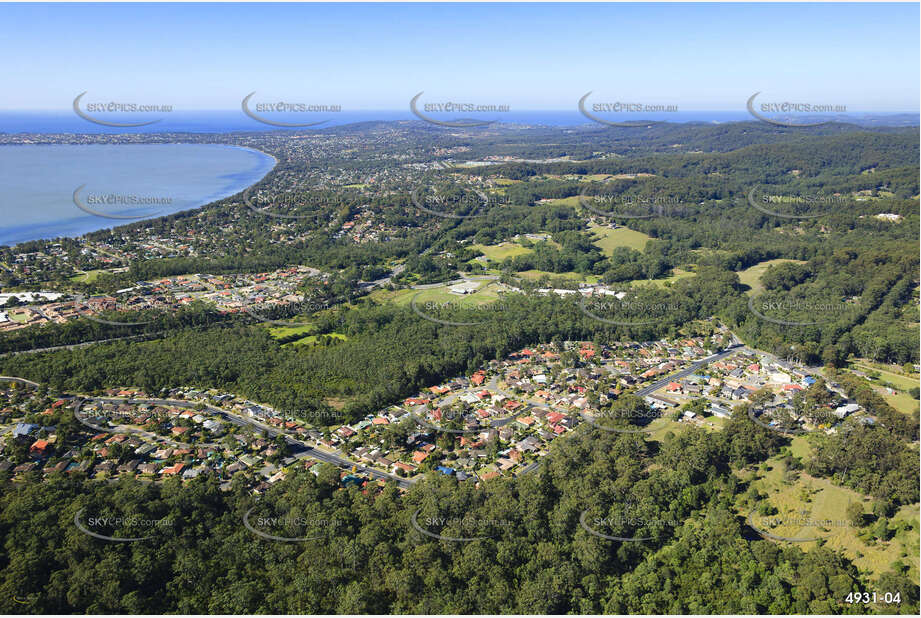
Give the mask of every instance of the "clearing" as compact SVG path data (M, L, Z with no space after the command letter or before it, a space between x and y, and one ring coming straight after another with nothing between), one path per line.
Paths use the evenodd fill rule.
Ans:
M591 232L599 238L593 240L593 244L601 249L606 256L611 256L615 248L620 247L627 247L642 252L644 251L647 241L652 239L648 235L619 225L615 230L610 227L593 224L590 228Z
M775 259L762 262L738 272L740 282L750 288L746 293L748 294L757 295L765 291L759 279L770 266L785 263L794 263L801 264L805 263L804 261L788 259Z

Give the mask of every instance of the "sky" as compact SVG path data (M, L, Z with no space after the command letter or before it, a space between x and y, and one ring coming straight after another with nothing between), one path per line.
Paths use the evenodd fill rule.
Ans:
M507 105L520 110L573 109L578 98L592 90L594 98L678 105L684 110L737 110L758 90L778 99L847 105L850 111L918 111L919 102L919 4L563 4L0 4L0 81L4 89L0 110L70 110L75 95L88 90L88 98L171 105L180 110L239 110L242 97L255 90L260 98L342 106L344 110L406 110L412 96L424 90L426 99Z

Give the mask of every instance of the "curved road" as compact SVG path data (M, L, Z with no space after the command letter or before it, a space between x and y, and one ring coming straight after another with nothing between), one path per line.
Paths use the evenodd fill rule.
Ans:
M371 478L393 481L401 488L408 489L415 483L417 479L407 479L359 464L344 457L314 448L308 443L296 438L285 432L251 419L204 403L204 411L221 417L233 424L239 426L250 425L264 432L270 437L282 436L290 446L292 455L298 458L308 457L322 462L329 463L343 469L350 470L354 467L360 472L367 473ZM194 402L178 400L155 399L119 398L100 397L86 399L122 403L136 403L197 409L201 402Z

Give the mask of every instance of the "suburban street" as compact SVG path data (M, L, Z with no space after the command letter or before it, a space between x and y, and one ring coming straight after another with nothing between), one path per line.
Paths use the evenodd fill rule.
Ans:
M665 386L670 382L687 376L697 371L712 362L715 362L729 356L744 347L739 343L735 343L724 351L711 356L691 364L690 366L678 372L661 379L637 391L635 395L642 396L646 396Z
M297 458L308 457L322 462L329 463L343 469L351 471L354 467L361 472L367 473L371 478L395 481L400 488L408 489L415 483L415 479L406 479L356 463L336 454L318 449L303 441L295 438L284 432L251 419L204 403L203 408L208 412L221 417L233 424L241 427L247 425L254 427L264 432L270 437L283 436L291 448L292 455ZM159 399L114 398L103 397L99 398L85 398L89 400L122 403L146 404L197 409L201 402Z

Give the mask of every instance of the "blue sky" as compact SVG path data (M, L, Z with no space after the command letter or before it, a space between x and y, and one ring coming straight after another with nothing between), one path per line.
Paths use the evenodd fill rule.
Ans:
M569 109L590 89L597 97L679 105L681 109L737 110L754 91L770 92L787 99L834 103L865 111L913 111L919 108L919 4L868 4L402 4L230 4L22 5L0 4L0 77L4 90L0 109L69 109L74 97L84 90L99 98L174 105L182 109L239 109L240 99L253 90L268 99L343 105L343 109L407 109L409 99L423 89L427 98L511 105L515 109Z

